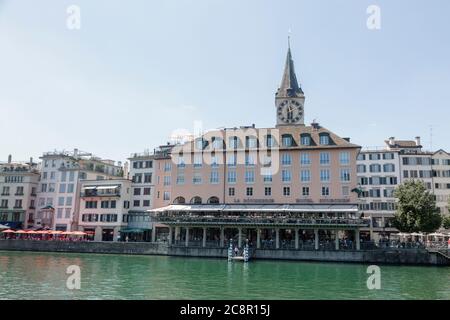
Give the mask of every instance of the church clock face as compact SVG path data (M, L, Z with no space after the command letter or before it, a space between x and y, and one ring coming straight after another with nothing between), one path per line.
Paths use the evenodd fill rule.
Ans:
M278 105L277 112L278 118L284 123L289 124L293 124L298 123L303 116L303 108L302 104L295 100L284 100Z

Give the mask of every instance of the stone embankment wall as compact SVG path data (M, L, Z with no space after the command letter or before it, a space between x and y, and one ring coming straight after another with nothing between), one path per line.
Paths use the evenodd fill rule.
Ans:
M11 240L0 240L0 250L25 251L48 252L90 253L113 254L158 255L195 257L222 258L227 258L227 248L205 248L197 247L169 246L163 243L113 242L73 242L51 241ZM393 249L350 251L310 251L288 250L263 250L257 249L252 259L285 260L310 261L337 262L345 262L379 264L433 265L443 265L450 266L450 260L443 255L422 249Z

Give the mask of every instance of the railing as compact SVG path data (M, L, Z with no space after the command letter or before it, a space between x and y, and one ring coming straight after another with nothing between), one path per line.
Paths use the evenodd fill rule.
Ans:
M261 217L249 218L242 217L228 218L200 217L186 217L188 216L180 217L169 217L155 217L154 220L158 222L189 224L189 223L204 224L271 224L278 225L276 224L295 225L319 225L340 226L344 225L355 226L369 226L369 221L362 219L305 219L279 218L265 218Z

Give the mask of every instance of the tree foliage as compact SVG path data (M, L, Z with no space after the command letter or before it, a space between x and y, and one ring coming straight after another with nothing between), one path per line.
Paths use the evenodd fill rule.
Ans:
M396 214L394 216L393 223L396 228L402 232L433 232L441 226L442 218L436 205L434 195L429 192L422 181L409 180L405 182L397 187L394 194L398 201L398 206Z

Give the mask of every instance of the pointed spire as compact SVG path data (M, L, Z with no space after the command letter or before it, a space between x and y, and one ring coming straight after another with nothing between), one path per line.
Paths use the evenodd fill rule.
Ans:
M288 49L285 66L281 84L275 96L286 97L296 97L304 94L301 88L298 83L294 68L294 63L292 57L290 46L290 36L288 36Z

